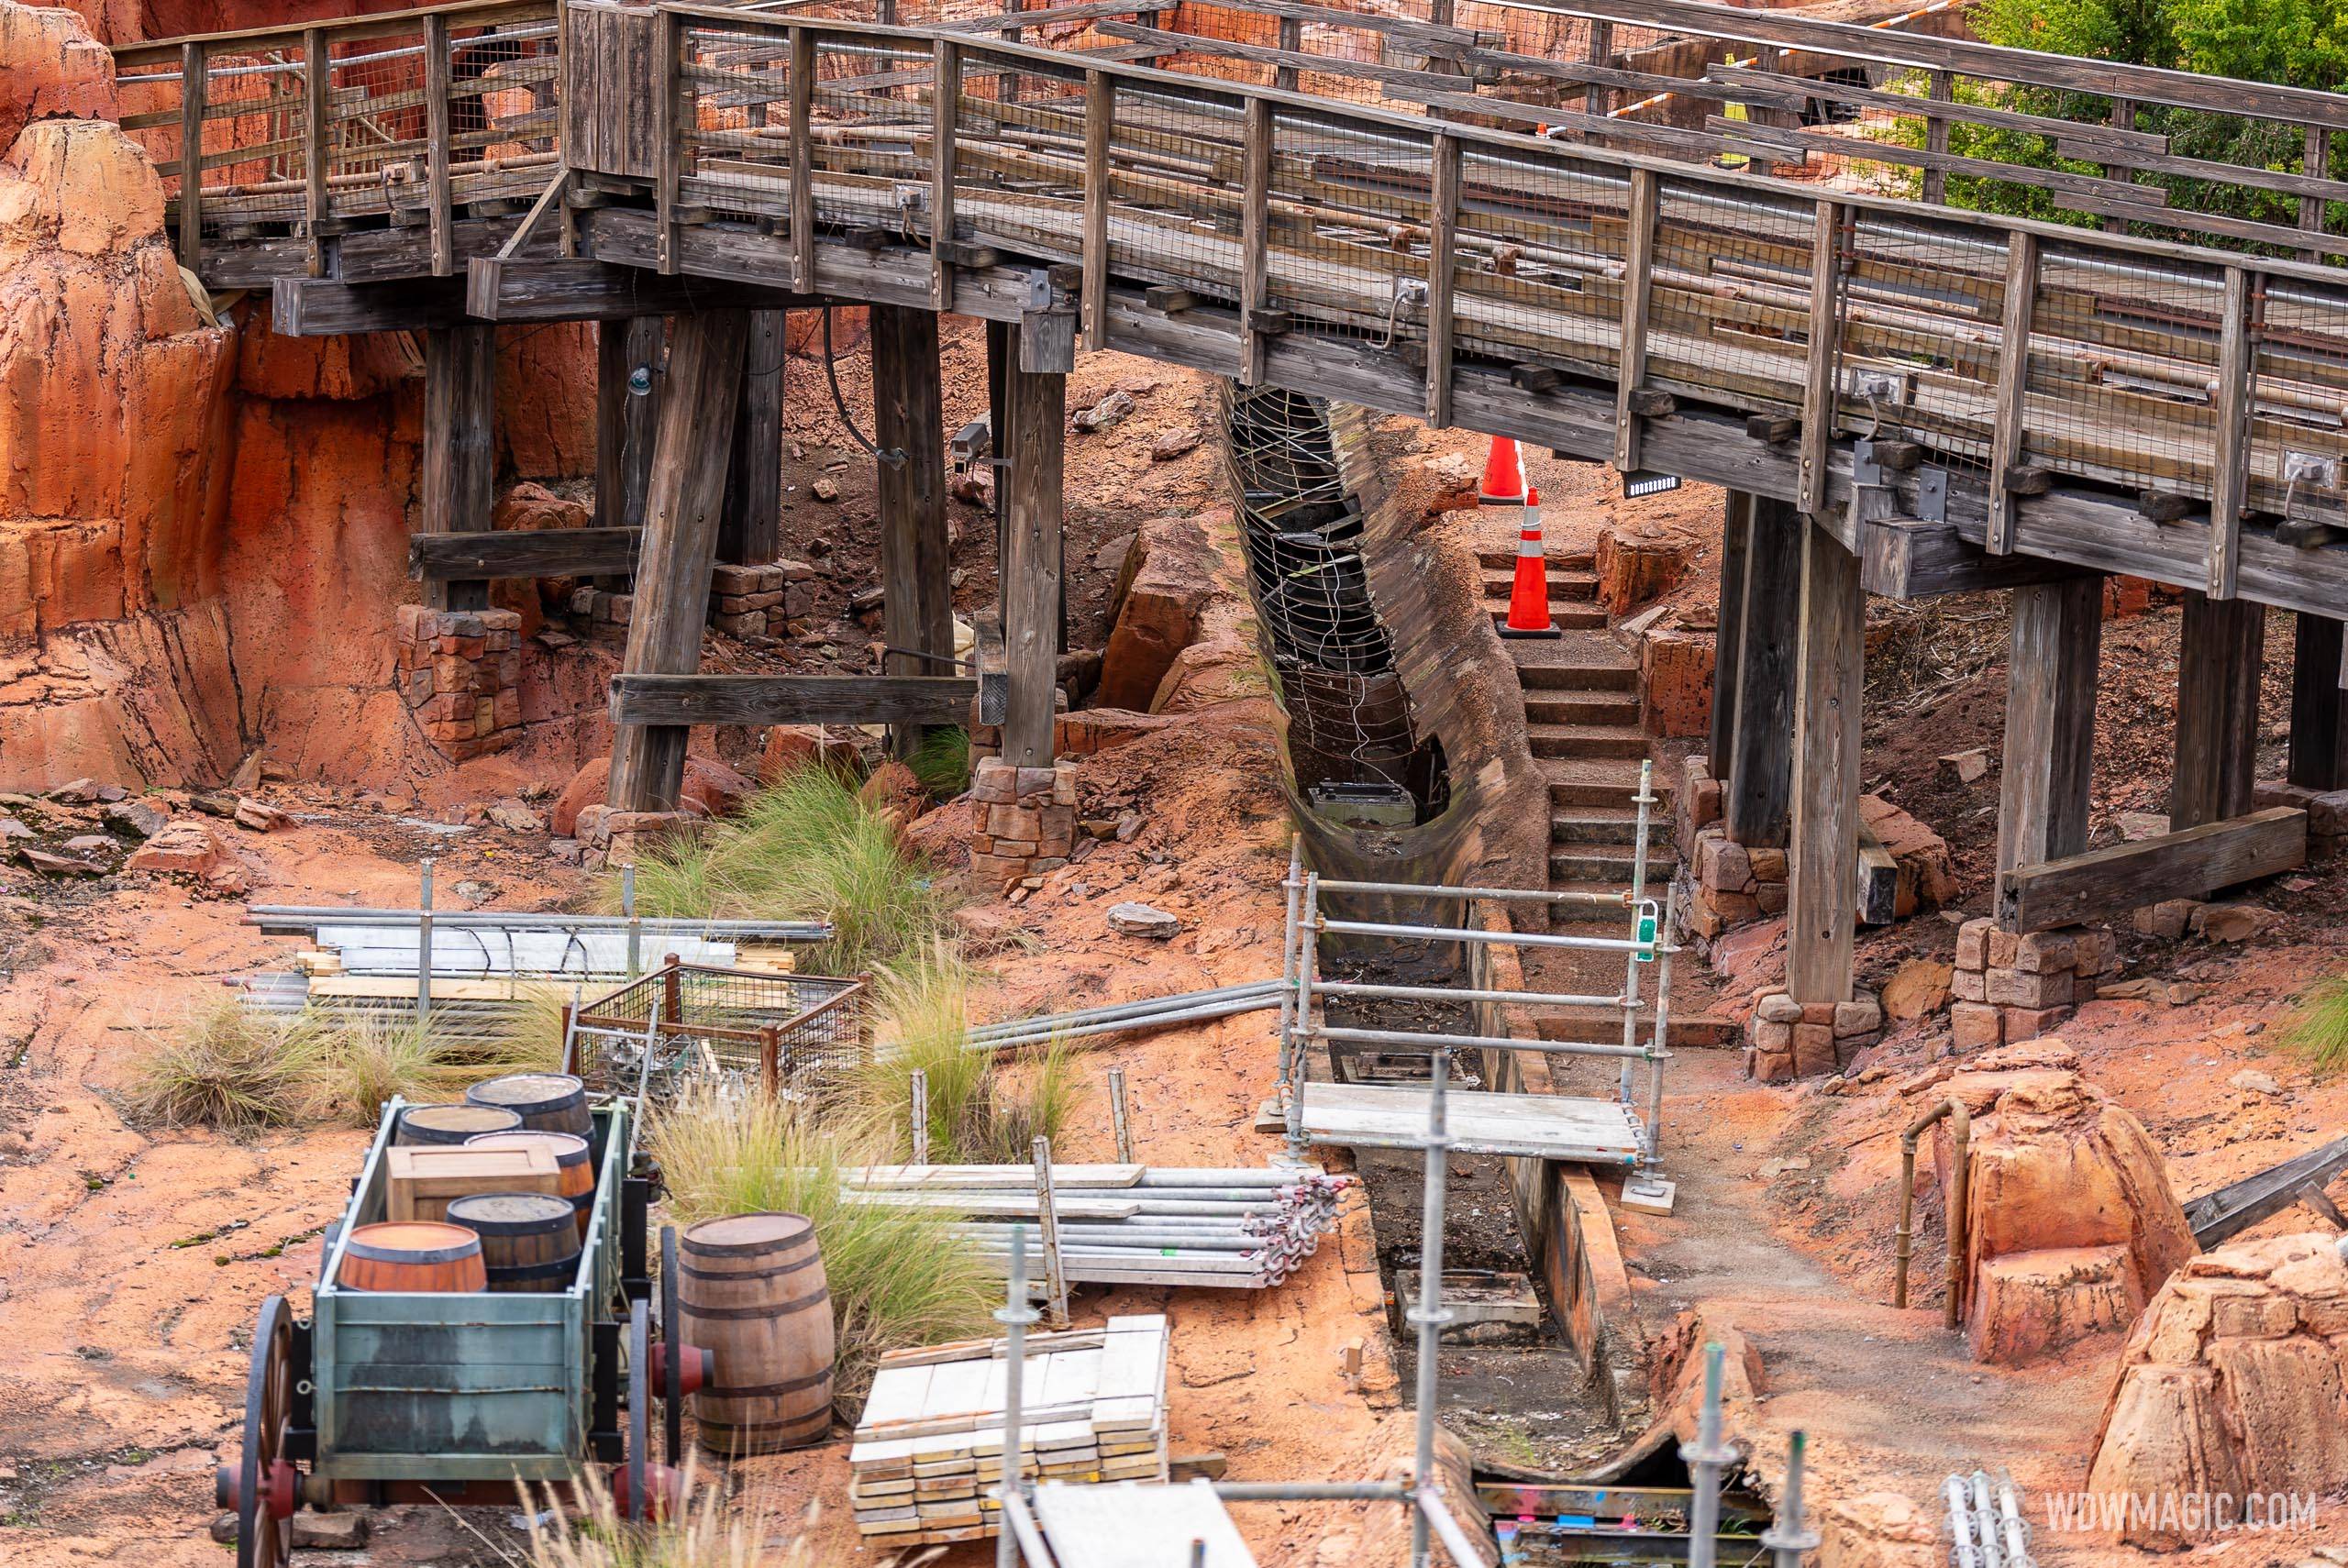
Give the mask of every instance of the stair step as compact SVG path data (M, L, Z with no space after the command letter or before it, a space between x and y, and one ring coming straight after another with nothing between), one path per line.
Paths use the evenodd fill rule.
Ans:
M1547 564L1551 572L1590 573L1594 583L1595 554L1591 551L1567 551L1554 547L1547 551ZM1479 548L1477 554L1478 562L1486 571L1512 572L1515 552L1512 545L1507 547Z
M1637 812L1634 805L1611 802L1602 805L1553 805L1551 812L1551 843L1557 845L1619 846L1627 849L1636 837ZM1651 854L1670 842L1670 821L1665 805L1659 801L1650 809L1649 841Z
M1553 602L1551 608L1552 625L1560 630L1593 630L1604 628L1608 624L1607 612L1592 603L1588 605L1574 602L1557 603ZM1490 613L1496 628L1504 624L1507 617L1505 603L1490 608Z
M1524 656L1540 646L1533 643L1516 644L1518 681L1532 701L1531 693L1562 691L1579 693L1611 692L1636 693L1640 684L1637 666L1627 663L1597 663L1580 664L1524 662Z
M1639 723L1642 698L1633 690L1575 691L1528 691L1524 698L1524 710L1529 723L1629 725Z
M1527 727L1531 750L1535 757L1638 759L1647 753L1647 737L1639 727L1624 724L1529 723Z
M1733 1021L1711 1014L1685 1015L1675 1013L1667 1021L1666 1031L1669 1049L1743 1046L1743 1031ZM1621 1043L1619 1014L1585 1013L1569 1008L1543 1021L1542 1035L1550 1041L1613 1044ZM1638 1039L1644 1043L1651 1030L1651 1010L1641 1009Z
M1553 567L1546 574L1547 597L1553 602L1595 602L1598 581L1593 574L1561 571ZM1485 597L1505 602L1512 596L1514 579L1512 568L1505 570L1485 570L1481 579Z
M1640 769L1636 761L1623 758L1540 758L1539 764L1546 780L1553 812L1588 808L1628 808L1638 790ZM1669 781L1659 768L1652 781L1655 793L1667 802L1671 791ZM1667 808L1659 804L1656 809L1659 813Z
M1553 889L1562 884L1597 882L1620 889L1629 887L1635 859L1628 845L1575 845L1565 851L1554 849L1548 857L1549 879ZM1651 893L1670 878L1678 866L1676 855L1667 845L1651 847L1645 868L1646 886Z

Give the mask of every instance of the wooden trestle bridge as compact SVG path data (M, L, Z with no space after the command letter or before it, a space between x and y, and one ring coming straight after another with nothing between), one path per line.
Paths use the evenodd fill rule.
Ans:
M1848 994L1864 597L2010 588L2016 594L2000 856L2004 914L2031 926L2273 867L2291 830L2250 809L2258 655L2266 606L2300 612L2293 779L2342 786L2340 679L2348 562L2341 462L2348 405L2348 187L2329 167L2348 97L1997 49L1920 30L1942 7L1872 28L1670 0L1426 1L1369 14L1290 0L1089 0L1052 6L611 4L609 0L491 1L119 49L127 117L163 171L183 262L215 291L270 288L281 332L421 331L426 345L426 458L416 566L447 604L479 604L487 576L637 570L613 804L652 811L674 802L687 723L825 718L941 723L966 709L974 683L897 653L884 679L737 680L695 674L712 560L771 557L779 380L755 362L793 307L873 305L882 489L889 645L948 647L936 313L988 322L1004 531L1005 756L1050 760L1064 380L1080 342L1545 445L1562 455L1729 489L1715 752L1733 837L1794 849L1792 987L1801 999ZM2187 590L2173 838L2083 857L2102 573L2136 573ZM493 324L605 321L598 528L488 536ZM2178 111L2226 115L2303 151L2296 173L2185 158L2155 127ZM2003 183L2100 226L2007 219L1945 204L1951 182ZM630 398L628 381L669 316L659 397Z

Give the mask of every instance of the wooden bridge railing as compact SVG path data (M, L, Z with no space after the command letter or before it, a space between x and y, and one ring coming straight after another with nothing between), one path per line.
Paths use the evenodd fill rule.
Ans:
M1988 491L1990 548L2013 547L2011 496L2044 490L2058 474L2141 495L2144 512L2176 529L2202 529L2209 591L2223 598L2241 588L2243 522L2250 510L2297 520L2309 544L2343 524L2339 467L2348 392L2348 280L2331 270L1851 195L976 39L961 30L920 31L665 6L653 16L578 6L658 32L650 101L615 94L598 112L655 120L648 176L667 267L678 267L687 227L731 226L731 246L793 259L791 281L813 287L818 236L927 248L941 302L953 268L1002 257L1080 265L1089 332L1101 342L1110 279L1144 283L1169 322L1189 311L1235 308L1243 335L1230 373L1254 381L1276 337L1309 333L1423 366L1427 414L1446 420L1460 359L1506 364L1532 396L1570 379L1615 386L1619 467L1639 467L1642 421L1689 403L1772 420L1800 448L1804 510L1823 509L1829 447L1839 436L1872 436L1888 464L1928 463Z
M128 127L139 136L164 176L183 264L200 273L206 246L227 240L276 240L319 270L322 240L363 220L429 227L434 272L456 270L453 214L489 204L530 202L551 182L560 160L555 142L559 67L557 0L472 0L427 9L118 48L116 54Z

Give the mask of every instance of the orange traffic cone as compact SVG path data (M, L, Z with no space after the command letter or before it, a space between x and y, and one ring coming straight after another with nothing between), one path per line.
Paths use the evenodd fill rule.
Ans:
M1490 441L1479 494L1479 503L1486 505L1522 505L1526 489L1523 469L1516 444L1512 437L1493 436Z
M1528 488L1525 491L1509 613L1499 635L1511 638L1553 638L1562 635L1554 624L1549 606L1545 550L1544 545L1537 489Z

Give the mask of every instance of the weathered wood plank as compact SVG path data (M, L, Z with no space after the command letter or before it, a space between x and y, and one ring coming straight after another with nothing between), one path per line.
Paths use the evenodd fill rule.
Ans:
M1009 470L1002 481L1009 499L1002 596L1009 704L1002 730L1002 756L1018 767L1050 767L1054 753L1054 703L1061 603L1065 375L1031 371L1014 362L1006 368L1006 411L1010 425Z
M929 197L932 231L932 309L947 310L952 296L950 264L944 256L957 237L955 181L958 116L962 90L960 45L943 39L933 43L933 71Z
M2303 613L2296 617L2287 780L2292 784L2325 791L2348 788L2348 690L2342 690L2343 625L2340 620Z
M2071 856L2087 847L2102 608L2102 579L2089 574L2070 581L2016 589L2012 596L1997 862L1999 870Z
M779 557L786 356L784 312L760 309L749 311L740 391L737 399L716 558L729 564L759 566Z
M747 313L721 309L681 316L675 324L659 418L624 668L630 675L689 675L698 667L748 329ZM615 734L608 800L615 808L629 812L669 812L677 809L689 731L681 727L635 723L622 725Z
M884 638L889 646L882 668L892 677L940 676L953 668L942 661L954 656L944 430L940 384L938 318L934 313L876 305L870 310L876 441L885 451L903 452L902 462L881 462L877 478ZM899 723L891 733L892 749L902 758L918 750L923 732L918 723Z
M1993 431L1989 479L1988 552L1994 556L2009 556L2014 548L2015 515L2018 500L2007 483L2008 475L2022 461L2025 436L2023 412L2038 269L2037 237L2024 230L2009 235L2001 311L1999 367L1992 410Z
M2226 269L2214 403L2215 427L2212 467L2216 478L2211 497L2207 591L2214 600L2230 600L2237 594L2240 576L2242 515L2245 496L2247 425L2253 369L2252 313L2257 279L2239 266Z
M182 170L177 203L179 265L199 275L203 271L201 171L204 158L203 128L207 97L206 45L192 39L181 45L182 96L178 116Z
M640 529L648 483L659 399L659 368L665 328L660 316L644 316L599 326L595 498L597 519L606 526ZM631 385L632 378L640 368L648 383L640 394Z
M1838 364L1837 337L1841 318L1844 209L1833 200L1817 203L1811 241L1807 359L1804 375L1800 462L1800 510L1814 517L1825 510L1828 449L1834 439Z
M412 536L409 558L410 576L430 581L616 575L633 571L642 530L629 525L571 529L527 530L511 529L466 534Z
M1735 690L1730 766L1722 778L1726 831L1732 841L1751 847L1783 847L1788 841L1791 805L1792 749L1804 525L1789 503L1774 496L1754 496L1749 513L1749 542L1739 612L1740 646L1734 660Z
M1242 385L1254 385L1261 379L1264 338L1254 324L1268 304L1268 271L1267 246L1270 200L1268 181L1272 159L1272 118L1268 101L1252 97L1246 105L1244 136L1240 294L1242 330L1241 350L1236 378Z
M1715 779L1724 779L1729 773L1734 730L1744 632L1744 583L1748 569L1753 496L1732 489L1723 492L1722 542L1719 565L1712 696L1707 761Z
M1461 150L1457 138L1438 133L1433 146L1428 273L1426 396L1425 417L1431 428L1447 428L1451 422L1451 381L1455 354L1455 304L1457 261L1456 251L1460 189Z
M1787 988L1795 1000L1809 1003L1850 1000L1857 849L1864 610L1857 557L1813 522L1804 528L1793 766L1793 822L1789 865Z
M1993 556L1966 539L1954 523L1895 518L1867 521L1859 528L1863 588L1870 594L1906 602L1952 593L1983 591L2063 581L2079 576L2081 568L2027 555Z
M507 322L622 319L635 316L676 315L700 308L735 308L776 312L809 304L809 297L790 291L726 281L675 275L582 257L512 258L474 257L467 263L464 310L477 319ZM387 306L398 301L406 285L366 285ZM300 292L325 294L327 287Z
M419 532L426 534L484 532L490 530L494 468L495 347L494 327L471 324L431 330L426 337L426 380L420 480ZM432 598L437 608L472 611L487 607L487 582L478 580L437 581Z
M2027 932L2107 919L2147 904L2177 898L2202 899L2222 889L2294 868L2306 861L2307 816L2297 808L2278 807L2203 823L2161 836L2116 845L2052 861L2017 867L1999 878L1999 918L2013 929Z
M965 723L977 691L976 679L956 676L768 676L625 674L613 679L611 716L615 724L671 726L725 724L758 726L788 723L880 723L913 727Z
M430 272L437 277L453 274L457 259L453 242L451 116L449 38L448 18L441 15L426 15L424 28L424 67Z
M1859 823L1856 863L1854 873L1856 890L1855 917L1858 924L1870 926L1888 924L1897 917L1898 861L1881 842L1869 825L1863 820Z
M1115 83L1104 72L1097 70L1087 72L1084 141L1084 217L1082 309L1088 348L1097 351L1106 347L1106 308L1109 259L1108 237L1110 148L1114 109Z
M2186 593L2180 626L2178 688L2170 813L2171 826L2179 829L2242 815L2251 807L2254 772L2265 606L2245 600L2219 601L2189 589Z
M1652 170L1637 170L1632 174L1627 211L1616 393L1614 468L1626 474L1640 467L1641 420L1631 408L1633 394L1641 389L1645 378L1649 311L1653 282L1652 262L1659 205L1660 179Z

